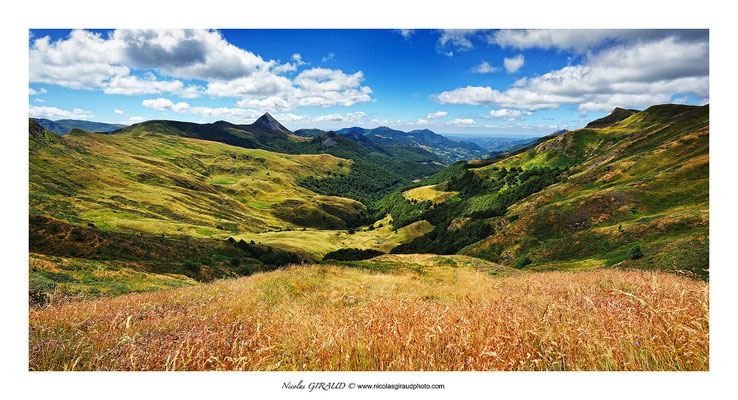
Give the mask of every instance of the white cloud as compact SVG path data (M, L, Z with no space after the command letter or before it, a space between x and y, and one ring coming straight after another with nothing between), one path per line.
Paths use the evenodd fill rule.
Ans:
M403 38L407 40L408 39L415 33L415 30L411 29L396 29L395 32L396 32L403 36Z
M283 64L272 60L265 60L253 53L239 48L227 42L217 30L116 30L106 36L83 30L73 30L68 37L52 42L48 36L34 40L30 49L30 81L56 84L73 89L101 90L108 94L138 95L168 93L183 98L194 98L203 96L240 98L244 104L260 105L270 110L286 111L301 107L326 107L336 105L346 106L371 100L371 88L360 84L364 79L361 71L348 74L338 69L314 68L300 72L293 80L281 74L297 71L298 67L307 64L297 52L290 57L291 62ZM185 83L191 80L204 81L204 85ZM323 61L333 58L334 54L330 52Z
M39 102L42 103L46 101L44 100L39 98L35 98L34 100L35 102Z
M111 46L120 50L119 58L137 69L157 69L169 75L189 79L212 80L229 80L251 75L258 70L267 69L274 65L274 61L265 61L259 56L239 48L227 42L217 30L188 30L176 29L170 30L151 29L147 30L114 30L109 41Z
M180 80L160 81L152 74L148 74L142 79L136 76L127 74L125 75L116 75L110 78L103 89L103 93L110 94L137 95L164 93L171 93L183 98L195 98L200 96L203 89L198 86L185 86Z
M116 114L121 115L125 113L125 112L119 109L115 109L114 112Z
M129 117L127 122L132 124L135 123L141 122L145 120L145 118L140 116L132 116L130 117Z
M227 119L234 122L238 122L251 121L262 114L254 109L232 108L223 107L217 108L197 106L192 106L185 102L181 102L175 103L168 99L161 98L143 100L142 105L145 107L160 111L172 111L178 113L187 113L199 115L209 118L214 117Z
M426 118L431 119L440 119L445 118L448 114L448 112L444 111L436 111L438 112L430 113L426 116Z
M707 41L708 30L660 30L656 29L642 30L629 29L625 30L612 29L608 30L588 29L525 29L521 30L500 30L487 37L488 43L522 50L531 48L554 49L570 51L581 53L601 45L609 41L622 42L638 41L642 42L663 40L668 37L676 37L683 41Z
M44 88L40 88L37 90L32 89L34 88L29 88L29 95L36 95L43 94L47 93L47 90Z
M322 62L325 63L331 60L335 57L335 54L331 52L330 51L327 55L322 58Z
M228 108L226 107L216 108L197 106L192 106L185 102L175 103L167 98L146 99L141 103L145 107L160 111L172 111L178 113L187 113L199 115L208 118L219 118L238 123L249 123L260 116L264 111L248 108ZM344 113L337 113L312 117L305 115L300 115L289 113L283 113L274 115L278 120L287 122L304 121L322 122L329 121L336 121L357 122L366 117L366 113L359 111Z
M482 63L472 68L472 72L479 73L491 73L496 72L500 70L500 68L491 66L488 62L484 61Z
M478 30L470 29L458 29L454 30L442 30L439 38L436 44L436 48L438 52L446 54L448 56L453 56L453 51L467 51L473 48L474 46L470 38L474 35L478 33ZM453 50L446 52L445 49L450 47Z
M336 114L333 114L317 116L312 120L318 122L327 121L344 121L344 119L343 115L339 113L334 113Z
M509 73L513 73L520 69L524 63L524 55L520 54L512 58L504 58L504 66L508 74Z
M472 119L455 119L448 122L449 125L460 126L472 126L476 125L475 121Z
M286 100L280 97L275 96L271 96L266 98L260 99L243 99L236 103L238 107L254 108L263 110L276 111L287 111L296 108Z
M302 58L301 54L297 53L296 53L292 55L291 59L297 66L308 64L302 60Z
M529 111L502 108L498 110L491 110L489 113L491 117L498 118L515 118L519 117L523 115L532 115L533 113Z
M690 93L702 98L709 98L709 54L707 42L681 42L671 37L659 41L612 47L587 56L583 64L565 67L536 77L520 79L511 87L503 91L486 87L469 86L440 93L435 98L439 104L458 104L495 105L501 107L531 110L552 109L564 104L578 104L580 111L609 111L616 107L644 107L669 101L673 95Z
M94 114L90 111L75 108L71 111L60 109L56 107L51 107L33 106L29 108L29 116L35 118L58 119L86 119L93 118Z
M428 120L424 119L419 119L414 123L417 125L427 125L429 124Z
M302 107L327 107L336 105L349 106L359 103L371 101L372 90L367 86L361 86L363 79L363 73L359 71L353 74L346 74L339 70L320 68L312 68L301 72L292 80L272 75L259 79L252 77L229 82L209 84L206 94L216 97L243 97L237 105L241 107L253 107L270 111L287 111Z
M357 111L343 114L337 113L326 115L317 116L312 118L312 121L316 122L335 121L357 122L363 119L367 115L361 111Z
M175 103L168 99L162 98L155 99L151 99L143 100L142 105L145 107L160 111L173 111L178 113L182 113L186 112L190 109L190 105L185 102Z
M561 128L555 125L540 125L542 124L534 125L526 125L519 123L510 124L500 125L498 124L484 125L485 128L504 129L509 129L513 128L515 129L538 130L556 130Z
M308 63L302 60L302 54L296 53L292 55L291 60L293 62L279 65L275 65L275 66L271 68L271 72L278 74L280 74L288 72L292 72L296 71L299 67L303 65L307 65Z

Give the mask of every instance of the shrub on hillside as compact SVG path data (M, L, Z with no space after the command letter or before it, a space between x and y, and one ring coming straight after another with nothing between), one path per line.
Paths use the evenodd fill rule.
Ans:
M378 250L368 249L346 248L344 249L340 249L329 253L324 256L323 261L331 260L340 261L355 261L369 259L384 254Z
M635 247L631 249L630 254L630 258L633 260L639 259L643 257L644 255L640 247L639 246L635 246Z

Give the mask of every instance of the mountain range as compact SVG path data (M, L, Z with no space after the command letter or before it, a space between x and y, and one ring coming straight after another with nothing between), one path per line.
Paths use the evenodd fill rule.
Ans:
M397 130L384 126L369 129L360 127L343 128L334 132L364 144L373 143L385 146L409 146L424 149L438 156L446 165L459 160L476 158L484 154L484 149L478 145L469 141L451 139L445 136L437 134L430 130L426 129L407 132ZM293 132L297 135L310 138L327 132L319 129L300 129Z
M311 259L344 247L370 248L401 253L465 254L524 269L585 268L618 265L668 269L680 268L705 277L708 257L708 168L709 106L658 105L642 111L620 109L580 130L556 132L487 159L455 162L444 169L444 159L425 147L457 145L428 132L351 128L334 132L288 130L267 113L252 124L233 124L223 121L207 124L172 121L146 121L103 134L76 129L60 137L30 119L30 214L89 229L124 234L204 240L246 238ZM39 244L55 223L37 218L32 230ZM86 232L79 235L94 238L101 234Z
M83 120L66 119L56 120L52 120L41 118L34 118L44 128L59 135L65 135L69 133L74 129L78 129L93 132L111 132L126 126L122 124L113 124Z

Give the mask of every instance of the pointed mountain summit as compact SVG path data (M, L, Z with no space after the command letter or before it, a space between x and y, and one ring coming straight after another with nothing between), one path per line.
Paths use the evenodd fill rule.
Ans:
M287 133L291 133L291 131L286 128L267 112L256 120L251 126L256 127L263 129Z

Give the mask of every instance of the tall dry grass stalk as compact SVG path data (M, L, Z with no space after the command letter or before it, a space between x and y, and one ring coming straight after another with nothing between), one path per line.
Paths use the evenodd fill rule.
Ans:
M423 272L371 273L361 270L328 266L297 267L189 288L137 294L74 304L52 305L30 311L30 370L707 370L709 366L709 307L707 283L661 272L606 270L574 273L550 272L494 277L470 268L432 267Z

